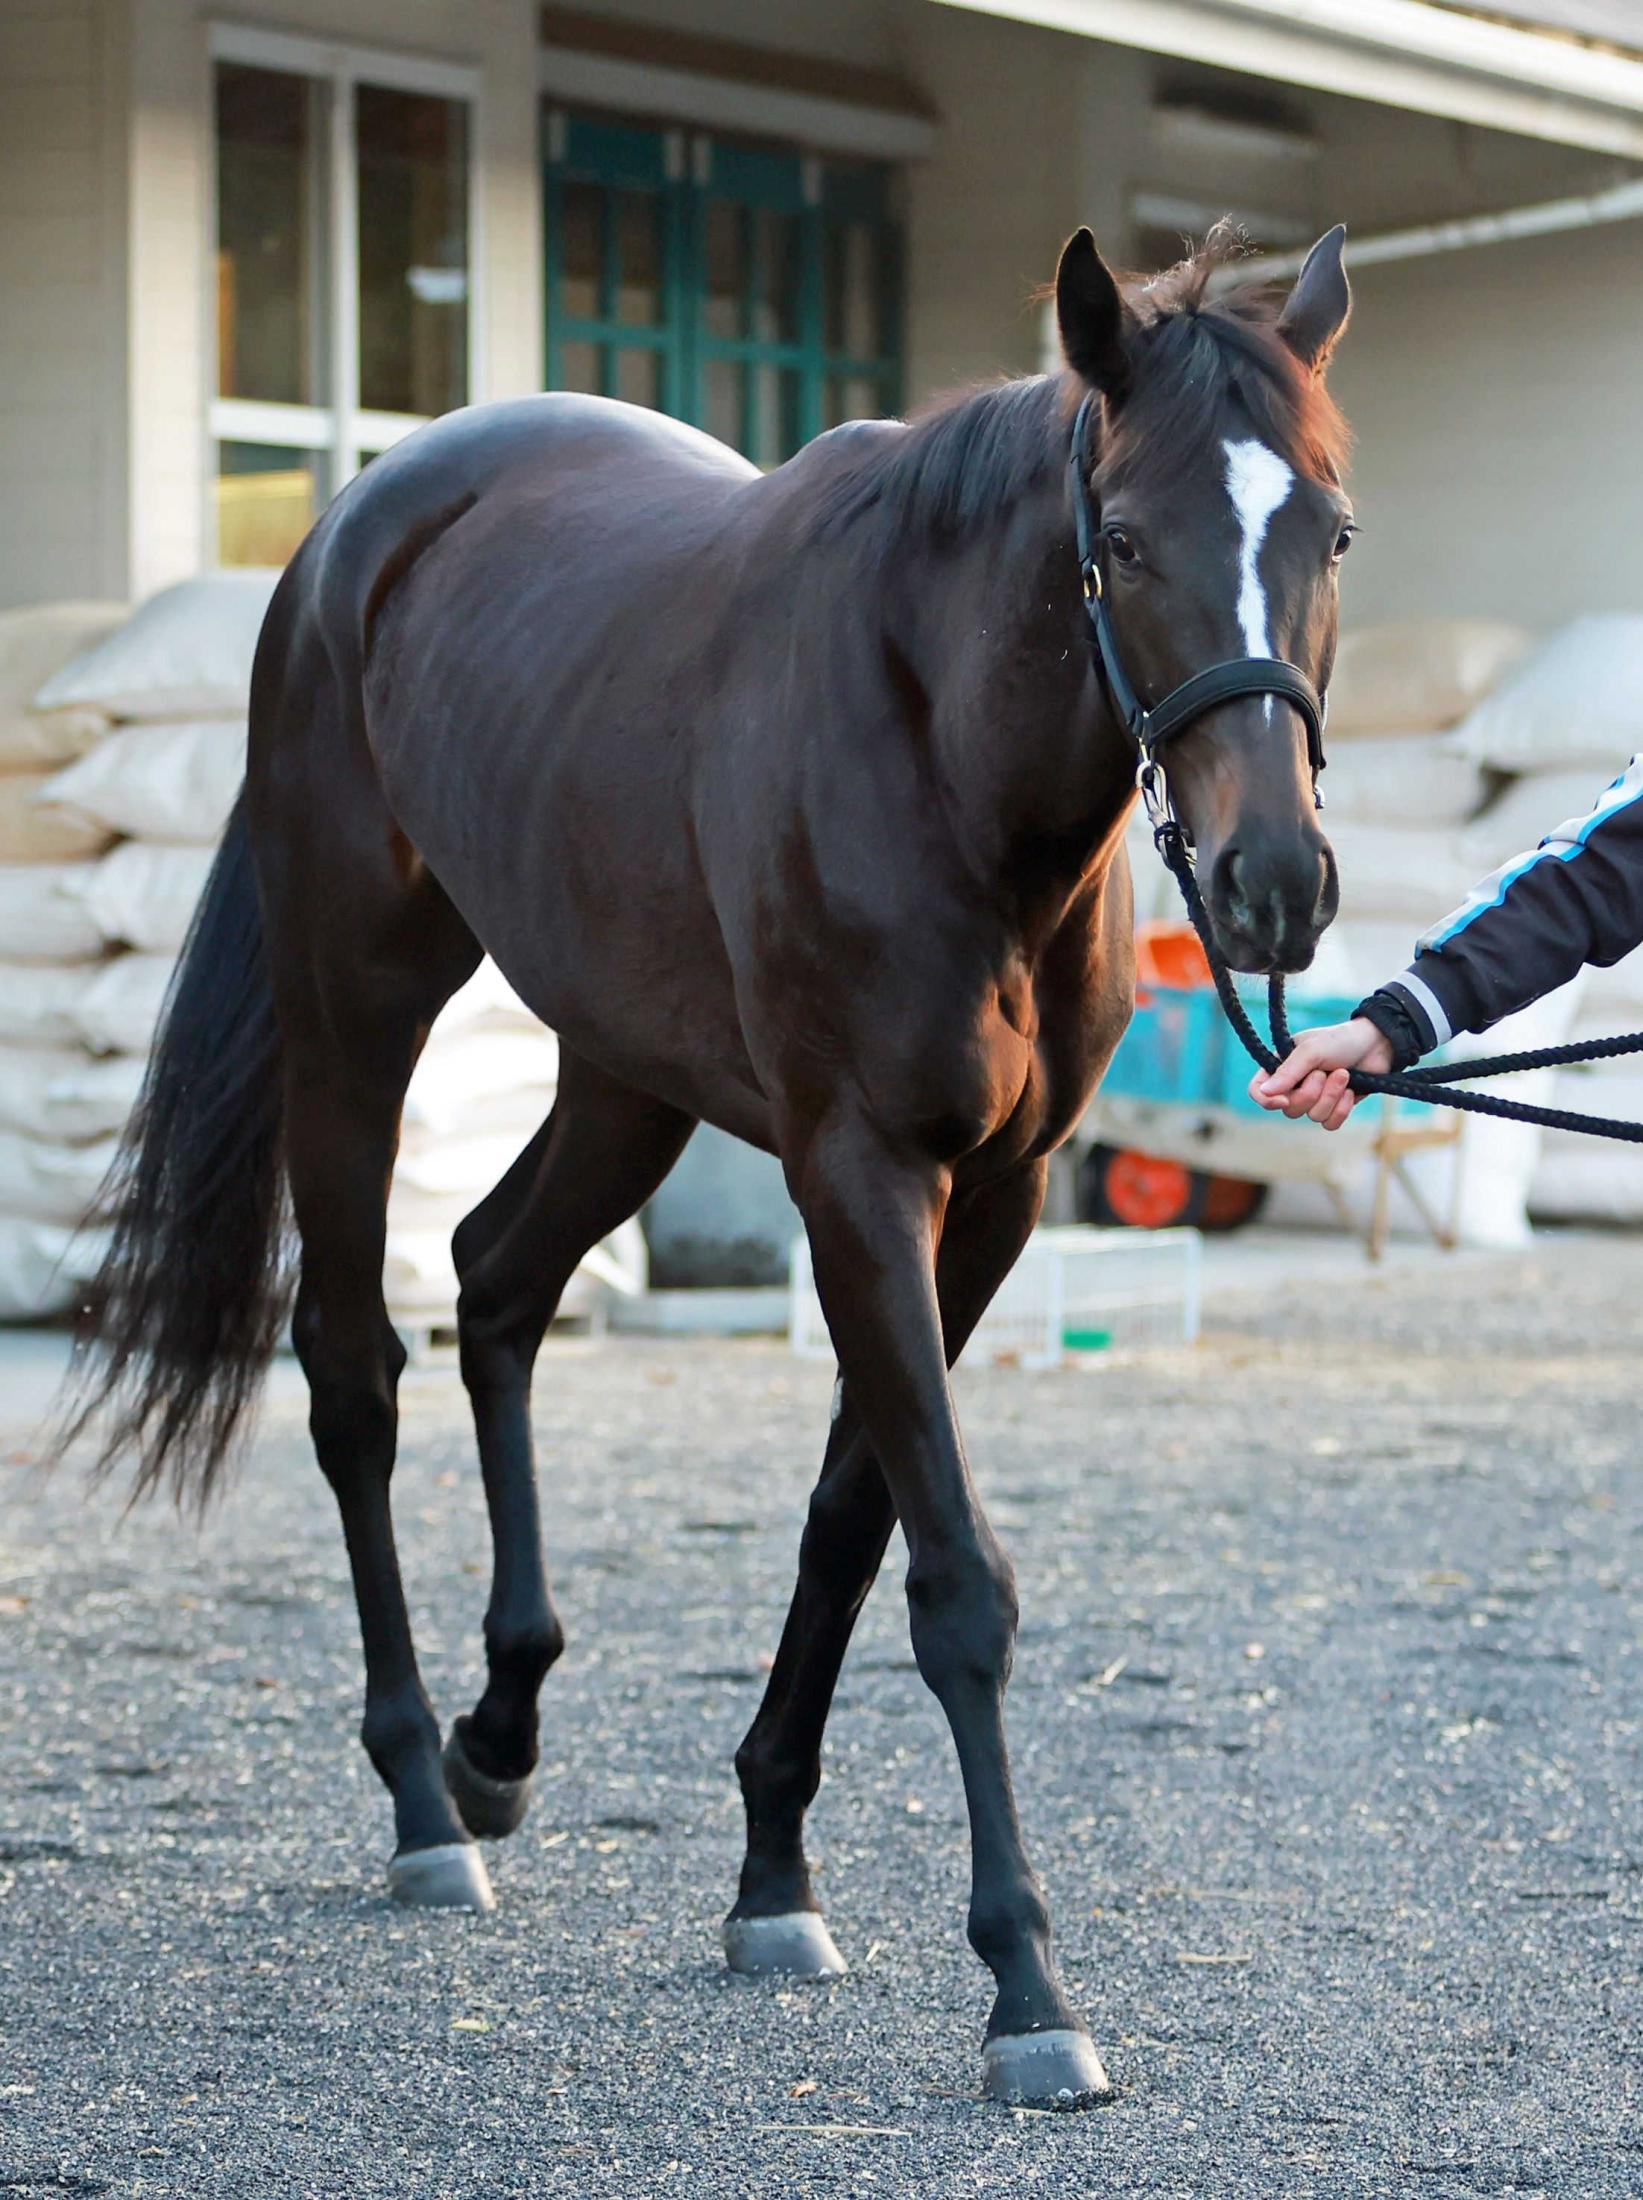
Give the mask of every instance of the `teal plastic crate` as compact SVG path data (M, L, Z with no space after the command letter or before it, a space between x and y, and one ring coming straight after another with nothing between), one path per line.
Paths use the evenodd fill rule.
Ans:
M1101 1090L1105 1097L1198 1107L1213 1106L1265 1121L1274 1119L1251 1099L1247 1088L1255 1067L1225 1017L1213 988L1182 989L1149 984L1141 988L1134 1017L1103 1080ZM1292 1030L1347 1020L1357 1004L1354 997L1291 990L1287 1001ZM1267 1034L1265 984L1243 996L1257 1030ZM1373 1098L1361 1105L1378 1109L1382 1101Z

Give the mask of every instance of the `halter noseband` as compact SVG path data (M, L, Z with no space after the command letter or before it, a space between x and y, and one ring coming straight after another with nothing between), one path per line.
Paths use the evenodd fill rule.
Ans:
M1247 657L1222 661L1182 681L1150 709L1142 704L1123 666L1096 556L1099 529L1088 483L1094 457L1090 446L1095 397L1084 397L1074 423L1070 461L1078 553L1093 657L1111 706L1136 744L1138 755L1137 782L1154 830L1173 822L1159 750L1215 706L1240 696L1276 696L1294 706L1305 726L1315 802L1323 807L1318 779L1324 767L1323 736L1328 704L1298 667L1280 659Z

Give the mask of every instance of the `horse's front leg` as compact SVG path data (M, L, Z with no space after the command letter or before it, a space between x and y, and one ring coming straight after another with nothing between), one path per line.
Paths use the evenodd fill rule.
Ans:
M949 1720L964 1784L972 1838L971 1943L995 1976L997 1991L984 2046L984 2085L993 2096L1031 2100L1096 2100L1111 2090L1087 2033L1065 1997L1052 1965L1048 1908L1026 1856L1012 1790L1001 1714L1018 1617L1012 1569L983 1512L965 1457L949 1388L937 1280L937 1257L950 1195L947 1171L891 1145L859 1118L826 1126L812 1138L796 1174L818 1284L849 1397L872 1443L909 1547L907 1590L914 1658Z
M841 1380L822 1468L801 1542L798 1580L763 1701L735 1761L746 1805L747 1844L736 1902L724 1929L731 1968L747 1973L786 1972L814 1976L846 1968L814 1901L804 1849L804 1817L820 1785L822 1740L841 1666L855 1623L878 1572L896 1515L871 1444ZM943 1223L936 1276L946 1362L953 1365L1034 1227L1043 1205L1047 1164L1039 1160L951 1202Z
M856 1618L876 1577L895 1519L883 1474L840 1380L821 1476L813 1494L801 1544L798 1580L763 1701L735 1760L746 1811L747 1841L736 1903L724 1925L724 1944L730 1968L748 1974L837 1975L846 1967L814 1901L804 1849L804 1817L820 1783L822 1738L835 1686Z

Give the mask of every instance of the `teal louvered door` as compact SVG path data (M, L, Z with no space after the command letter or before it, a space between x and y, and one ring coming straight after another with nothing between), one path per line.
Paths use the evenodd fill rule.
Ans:
M700 426L766 467L779 464L811 436L845 419L893 412L901 403L900 235L892 211L895 177L882 165L839 161L680 129L551 110L547 120L545 171L548 386L588 391L654 407Z

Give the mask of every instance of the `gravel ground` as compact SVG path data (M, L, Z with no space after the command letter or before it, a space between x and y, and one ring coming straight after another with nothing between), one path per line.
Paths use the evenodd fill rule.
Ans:
M813 2195L1600 2195L1643 2192L1638 2060L1643 1946L1635 1308L1643 1291L1643 1246L1554 1240L1531 1257L1261 1298L1187 1354L1048 1376L993 1369L960 1377L971 1454L1017 1562L1025 1615L1010 1708L1021 1805L1056 1914L1063 1968L1120 2088L1115 2106L1076 2118L988 2107L975 2097L988 1982L963 1941L967 1842L946 1733L910 1662L893 1556L846 1668L813 1835L818 1884L853 1973L839 1985L787 1988L728 1979L716 1948L739 1857L731 1761L778 1635L831 1378L770 1344L552 1343L537 1387L552 1540L570 1650L547 1686L542 1791L525 1832L491 1856L500 1908L486 1919L396 1912L381 1894L388 1812L353 1738L361 1678L340 1540L286 1379L236 1489L204 1534L34 1476L14 1417L0 1499L0 2192L210 2196ZM476 1691L486 1555L478 1482L455 1374L435 1367L406 1379L399 1519L429 1685L447 1718Z

